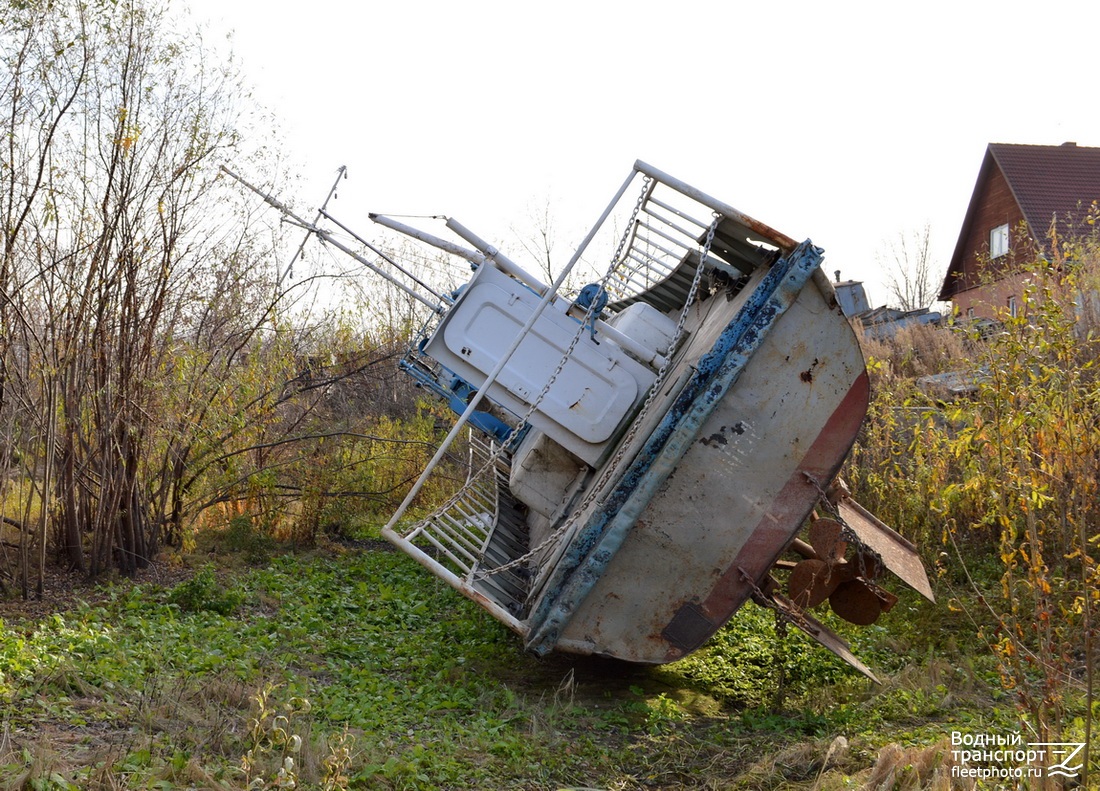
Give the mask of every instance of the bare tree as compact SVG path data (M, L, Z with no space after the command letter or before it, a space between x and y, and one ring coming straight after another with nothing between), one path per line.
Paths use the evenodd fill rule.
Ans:
M886 244L884 249L875 258L889 275L888 286L898 307L904 310L914 310L930 307L935 301L939 292L937 276L938 271L932 258L930 225L926 223L921 229L900 233L895 241Z
M285 523L338 435L367 436L349 421L334 425L330 388L393 357L400 341L420 326L404 303L371 301L387 322L379 344L341 332L332 318L305 312L316 277L279 281L280 226L277 216L218 172L226 160L249 173L281 173L268 132L246 127L247 94L228 61L211 56L200 36L180 26L163 0L53 0L47 3L0 2L0 111L6 134L0 141L0 592L43 593L49 549L68 566L93 575L112 567L129 574L149 563L163 543L183 545L201 514L226 506L266 524ZM389 378L370 383L376 397L364 409L408 410L414 396L392 387ZM424 450L388 437L369 437L370 443ZM386 487L404 485L400 474Z
M548 196L543 203L537 206L532 203L528 208L527 229L521 229L515 226L511 227L512 234L519 243L531 262L537 264L539 273L546 283L553 283L562 263L556 260L555 251L557 233L550 200Z
M72 567L94 574L111 565L129 573L149 562L163 536L163 482L154 463L164 444L164 429L177 418L169 410L176 388L225 389L224 366L209 378L183 382L172 379L181 347L194 346L201 330L194 322L209 294L225 287L237 300L229 310L241 320L240 334L219 337L220 344L239 353L272 324L272 305L282 305L255 267L271 255L270 245L259 244L240 214L227 213L216 164L241 140L237 121L243 91L230 69L208 61L199 38L177 33L165 7L140 1L60 2L12 4L0 15L0 53L8 77L0 85L0 104L10 131L3 143L0 165L0 218L3 222L0 282L0 418L8 444L4 460L14 467L0 485L21 487L20 514L3 517L17 529L20 587L27 596L35 573L41 595L48 544L52 543ZM246 273L235 291L217 272ZM259 289L263 300L245 298ZM237 359L223 350L219 359Z

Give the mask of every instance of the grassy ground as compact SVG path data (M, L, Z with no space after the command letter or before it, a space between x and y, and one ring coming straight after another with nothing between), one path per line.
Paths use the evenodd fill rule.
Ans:
M519 789L599 788L815 789L943 787L950 731L1012 729L1011 704L1000 699L993 672L962 613L907 597L878 625L850 635L858 652L886 681L875 687L796 634L778 641L772 614L749 605L712 644L682 663L649 669L602 661L537 660L522 653L515 636L401 555L381 549L284 554L256 569L204 569L174 586L122 585L97 592L97 604L77 603L61 612L0 620L0 789L246 788Z

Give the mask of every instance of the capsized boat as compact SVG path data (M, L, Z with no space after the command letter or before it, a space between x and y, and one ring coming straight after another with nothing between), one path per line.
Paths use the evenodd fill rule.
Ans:
M646 663L674 662L701 646L749 599L773 609L873 679L839 637L807 611L827 601L840 617L859 624L872 623L897 600L878 583L887 569L931 600L932 592L915 547L854 502L836 478L867 412L868 378L857 339L820 267L823 252L809 241L799 242L643 162L639 162L557 282L546 285L453 219L446 225L471 247L462 247L377 215L374 220L471 261L475 273L434 317L401 364L407 372L450 403L459 420L483 436L465 488L427 519L402 527L403 505L383 532L386 538L521 635L530 651L595 654ZM569 299L558 291L594 234L623 202L631 208L624 234L603 277ZM627 193L639 181L639 197Z
M450 293L402 285L430 308L430 319L400 364L417 382L448 402L456 415L454 426L419 480L383 531L384 537L508 626L537 655L558 652L599 655L642 663L674 662L703 645L748 600L770 608L873 679L840 637L809 612L826 601L842 619L869 625L897 601L880 583L887 570L932 600L930 585L915 547L852 500L837 475L854 441L868 406L868 374L855 336L821 267L823 252L808 240L799 242L640 160L555 282L546 284L454 219L445 224L462 242L444 239L385 216L371 215L375 222L471 262L470 281ZM406 510L456 438L472 431L470 475L460 491L427 518L408 524ZM598 279L568 296L561 288L596 236L613 224L623 231ZM411 277L410 271L372 247L383 259Z

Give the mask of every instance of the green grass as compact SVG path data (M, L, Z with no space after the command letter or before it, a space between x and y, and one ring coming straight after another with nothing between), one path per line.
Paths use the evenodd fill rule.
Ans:
M796 634L777 640L773 615L749 605L713 643L682 663L650 669L591 659L535 659L523 654L518 640L479 608L463 599L401 554L370 551L344 554L285 555L231 580L208 567L175 588L117 587L101 605L84 605L35 622L0 623L0 789L231 788L279 788L294 777L299 788L466 789L814 787L821 779L822 758L835 737L845 734L854 749L826 776L845 779L868 770L886 743L932 744L962 725L1009 721L1012 715L991 691L988 662L919 638L920 623L945 614L916 611L861 633L858 649L888 680L876 689L829 654ZM922 606L904 598L898 609Z

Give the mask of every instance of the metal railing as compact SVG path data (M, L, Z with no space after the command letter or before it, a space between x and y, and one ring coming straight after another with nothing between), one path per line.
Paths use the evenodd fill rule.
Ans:
M527 570L512 563L528 551L528 534L521 510L508 489L510 459L508 453L500 453L497 444L471 430L467 481L456 495L442 507L404 531L396 530L405 543L404 549L422 562L427 558L448 574L443 579L467 593L476 592L488 597L512 616L519 614L527 594L529 579Z

